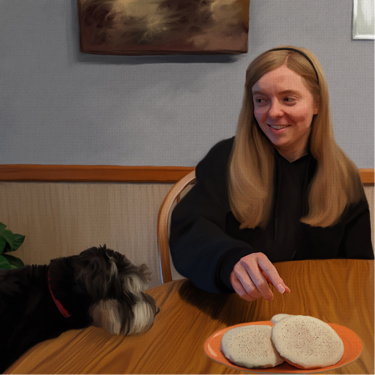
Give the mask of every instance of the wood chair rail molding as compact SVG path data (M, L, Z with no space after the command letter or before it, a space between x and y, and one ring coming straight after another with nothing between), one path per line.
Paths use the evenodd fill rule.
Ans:
M163 183L175 183L195 168L193 167L178 167L164 166L160 167L150 166L96 166L74 165L0 165L0 181L14 181L55 182L115 182L148 183L156 182Z
M15 165L0 165L0 181L27 182L27 181L42 182L117 182L146 183L175 183L187 174L194 169L194 167L164 166L97 166L75 165L50 165L19 164ZM364 185L374 185L374 169L359 169L361 180Z

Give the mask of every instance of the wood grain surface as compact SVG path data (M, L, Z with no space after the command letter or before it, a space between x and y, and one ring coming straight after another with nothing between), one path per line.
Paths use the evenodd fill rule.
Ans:
M309 315L330 323L334 323L348 327L359 336L363 344L363 350L359 358L346 366L327 373L359 374L374 374L374 272L372 260L347 260L335 259L282 262L275 265L284 281L291 288L291 293L282 295L274 290L275 298L272 302L261 299L250 303L243 300L235 294L210 294L198 289L187 279L178 280L151 289L147 292L155 298L161 310L156 317L154 325L149 332L138 336L126 337L111 335L101 329L92 327L85 329L66 332L56 339L43 342L33 348L16 362L6 373L148 373L180 374L185 373L242 373L216 362L207 357L203 349L206 339L213 333L228 326L246 322L270 320L272 316L278 313Z
M47 165L21 164L10 165L0 164L0 181L28 181L51 182L149 182L172 183L176 182L190 172L196 167L172 166L129 166L97 165ZM369 168L367 169L359 169L360 178L364 185L374 185L374 169Z

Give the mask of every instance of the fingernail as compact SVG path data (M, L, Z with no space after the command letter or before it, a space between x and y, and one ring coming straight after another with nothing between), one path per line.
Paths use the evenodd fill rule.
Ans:
M277 289L280 293L284 293L285 292L285 288L281 285L283 284L279 284L277 288Z

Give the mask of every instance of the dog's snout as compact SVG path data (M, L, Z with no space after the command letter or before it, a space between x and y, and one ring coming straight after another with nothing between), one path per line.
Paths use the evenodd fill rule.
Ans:
M160 309L156 303L156 302L153 297L147 294L143 293L142 294L144 298L149 304L151 307L152 305L152 309L155 315L159 313L160 311Z

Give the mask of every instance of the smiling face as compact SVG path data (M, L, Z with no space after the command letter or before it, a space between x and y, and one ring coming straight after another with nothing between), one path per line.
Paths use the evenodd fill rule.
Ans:
M288 68L283 65L265 74L253 85L252 90L254 109L254 115L260 128L281 155L291 162L298 159L307 152L307 146L310 133L313 116L318 113L318 105L315 103L312 95L305 85L301 76Z

